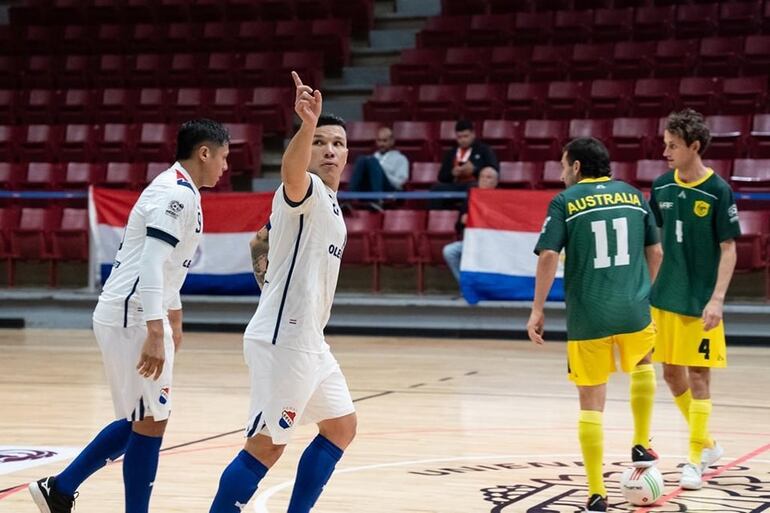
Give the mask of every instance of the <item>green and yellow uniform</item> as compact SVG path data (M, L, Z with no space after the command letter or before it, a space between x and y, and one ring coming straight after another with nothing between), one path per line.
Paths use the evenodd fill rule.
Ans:
M640 191L624 182L604 178L585 179L561 192L551 201L543 228L535 250L539 254L541 250L566 251L564 278L567 316L569 378L579 385L594 385L604 383L615 369L612 346L619 345L622 369L628 372L651 350L654 342L654 331L651 325L649 298L650 282L644 247L658 242L658 232L648 205Z
M731 187L709 168L705 177L695 182L683 182L674 170L661 176L653 183L650 204L658 225L662 228L663 261L651 294L654 318L658 333L654 357L655 361L679 365L711 367L726 367L726 354L723 322L709 332L704 332L701 315L714 290L721 253L720 243L738 237L740 233L737 209Z

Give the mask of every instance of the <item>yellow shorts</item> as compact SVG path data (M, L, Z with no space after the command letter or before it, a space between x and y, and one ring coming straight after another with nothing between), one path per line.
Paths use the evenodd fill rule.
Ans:
M703 331L703 323L700 317L687 316L651 307L651 314L657 330L655 349L653 356L653 361L684 366L708 367L719 368L727 365L724 325L721 321L718 326L707 332Z
M616 335L602 338L576 341L568 341L567 349L568 353L568 373L570 380L579 386L591 386L607 383L610 374L616 371L614 352L615 347L619 348L621 367L624 372L629 372L653 349L655 341L655 328L653 322L644 329L636 332Z

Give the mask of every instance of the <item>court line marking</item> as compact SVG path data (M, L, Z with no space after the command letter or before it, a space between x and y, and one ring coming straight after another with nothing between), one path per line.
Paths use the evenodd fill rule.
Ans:
M770 442L749 452L720 467L714 471L703 475L704 481L717 477L731 468L739 465L769 450L770 450ZM677 497L688 490L679 487L662 497L653 507L658 506L662 506L671 500ZM641 507L636 509L633 513L645 513L650 511L650 507Z

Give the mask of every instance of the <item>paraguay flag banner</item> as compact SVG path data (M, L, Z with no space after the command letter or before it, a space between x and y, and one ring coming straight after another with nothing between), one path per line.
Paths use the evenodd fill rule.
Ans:
M534 251L551 200L555 195L554 191L527 191L472 188L469 192L469 205L462 252L460 280L462 294L468 303L475 304L482 300L533 300L537 257ZM560 263L548 300L564 300L563 278L563 263Z
M186 294L234 295L246 295L259 293L252 267L249 242L256 232L266 224L270 216L273 193L204 193L202 197L204 231L181 293ZM89 193L89 220L92 244L91 257L91 269L102 285L109 275L131 209L139 197L139 192L90 187Z

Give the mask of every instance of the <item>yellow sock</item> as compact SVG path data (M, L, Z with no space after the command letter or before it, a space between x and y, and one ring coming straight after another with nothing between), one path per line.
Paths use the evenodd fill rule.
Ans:
M634 420L634 435L632 445L641 445L646 448L649 446L650 430L655 392L656 390L655 371L652 364L639 365L630 373L630 403Z
M597 411L581 410L579 418L578 433L580 443L582 451L584 464L586 471L589 489L589 496L595 494L599 494L604 497L608 495L604 484L602 471L603 461L603 443L602 412Z
M708 423L712 408L712 404L710 399L699 400L694 398L691 402L689 413L690 423L690 448L689 457L690 463L699 465L701 461L701 453L704 446L708 446L709 441L708 430Z
M684 393L678 396L674 397L675 402L685 419L689 425L689 418L690 406L692 399L691 389L690 391L689 387Z

